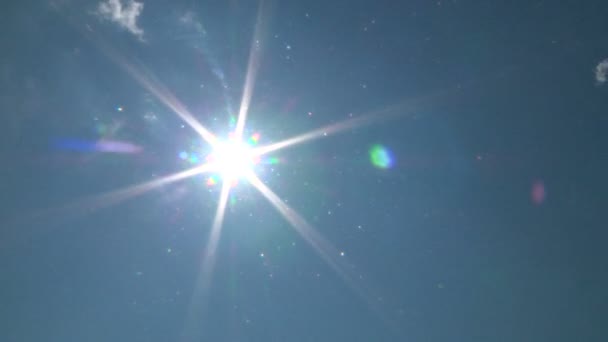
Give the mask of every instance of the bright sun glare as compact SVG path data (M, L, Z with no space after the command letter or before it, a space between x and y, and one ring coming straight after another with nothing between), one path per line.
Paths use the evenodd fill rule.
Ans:
M354 282L356 275L352 274L350 265L343 261L344 254L340 252L270 188L266 184L256 173L257 164L271 165L278 162L278 158L267 156L271 153L318 139L368 123L381 114L387 116L389 111L381 111L373 115L363 116L323 127L276 142L261 146L256 146L260 137L258 132L248 138L244 137L248 111L252 95L260 57L260 49L257 42L261 41L259 23L263 21L259 14L251 48L243 92L234 130L226 140L218 140L217 136L200 123L166 86L124 57L117 51L106 45L108 56L116 62L145 89L170 109L198 134L212 150L204 162L199 159L199 150L192 153L185 151L180 152L179 157L191 164L191 168L153 180L119 189L93 198L92 203L98 206L109 205L147 192L156 188L201 174L213 173L222 178L215 214L210 227L199 274L187 320L187 329L195 329L201 320L195 306L200 299L208 295L224 219L233 185L242 179L257 190L319 255L338 274L359 294L369 302L375 302L374 297ZM378 163L379 167L390 166L391 160L384 150L378 150ZM208 179L207 186L219 183L212 174ZM401 113L400 107L389 110ZM88 201L87 208L92 204Z
M250 146L241 141L232 140L218 142L214 147L213 152L209 155L208 160L211 164L214 171L218 172L221 176L223 180L235 180L244 177L248 172L252 171L256 163L256 159Z

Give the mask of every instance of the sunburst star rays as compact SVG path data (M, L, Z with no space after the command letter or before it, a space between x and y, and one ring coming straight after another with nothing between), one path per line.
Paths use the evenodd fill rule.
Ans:
M208 240L205 248L202 252L202 257L201 264L189 305L183 332L182 339L187 341L194 340L199 336L202 328L202 323L205 313L205 307L203 304L207 302L207 297L211 283L213 271L215 264L216 253L221 234L222 227L229 196L230 188L230 180L226 179L223 183L218 204Z
M327 264L360 296L368 303L373 302L372 296L358 285L344 261L336 258L339 252L294 210L286 205L275 193L262 182L258 176L250 172L244 178L258 190ZM192 297L188 316L186 320L185 336L196 336L197 326L203 316L215 265L217 249L221 235L225 213L232 182L229 178L224 179L216 211L206 245L201 255L202 259L196 284ZM142 87L153 94L196 132L214 149L224 143L218 139L216 135L204 127L164 85L151 76L120 58L114 58ZM258 157L290 147L309 142L367 124L382 117L377 112L330 125L295 136L276 143L252 149L252 154ZM149 182L120 189L94 198L92 202L94 207L104 207L141 194L158 187L205 172L216 172L224 168L220 165L209 163L204 165ZM255 80L256 72L248 69L237 124L234 142L241 143ZM248 68L257 68L258 64L255 50L253 46Z
M137 63L133 63L108 45L97 41L101 50L141 86L153 95L196 132L207 143L214 149L220 142L215 134L202 125L178 98L150 72ZM327 241L294 210L289 207L253 172L248 172L244 178L266 198L271 204L334 271L338 273L357 293L362 294L357 288L343 261L336 258L339 254L333 246ZM228 178L224 179L218 203L205 248L202 253L202 259L196 287L194 291L186 325L197 324L198 317L194 312L205 306L205 301L210 285L229 195L231 190L231 182ZM234 134L237 142L241 142L245 130L247 118L261 57L262 25L265 21L263 17L265 4L262 0L258 13L249 56L241 100ZM260 156L299 144L310 142L322 137L347 130L372 121L378 117L371 115L349 120L324 127L272 144L253 149L255 155ZM117 190L107 195L103 195L92 201L96 204L104 206L145 192L157 187L215 169L218 165L206 164L198 168L191 169L154 181Z
M265 13L264 6L264 2L262 0L256 21L254 33L251 44L245 81L236 127L235 132L236 139L241 139L245 128L245 124L251 99L252 97L256 78L260 63L261 53L262 49L260 45L263 19L263 14Z
M44 226L46 231L50 230L59 224L67 221L74 220L98 210L115 205L132 198L140 196L155 189L201 174L209 172L213 169L211 164L204 164L192 168L148 181L113 190L99 194L87 196L78 199L58 207L46 209L32 214L27 217L21 217L8 224L20 227L21 231L25 227L33 226L36 222L45 222ZM26 235L35 233L33 231L28 231ZM37 231L38 234L43 232Z

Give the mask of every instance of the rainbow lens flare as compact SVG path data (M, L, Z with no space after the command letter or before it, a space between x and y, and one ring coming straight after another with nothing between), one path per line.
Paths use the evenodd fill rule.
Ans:
M251 146L257 145L261 136L260 133L254 133L250 138L248 142Z
M378 168L384 169L388 169L394 165L394 160L391 153L387 148L382 145L376 144L371 147L369 151L370 160L373 165Z
M274 165L279 164L280 161L279 158L275 157L270 157L265 160L265 164Z
M216 176L212 176L208 177L206 182L207 186L211 186L210 187L215 185L218 184L218 180Z
M53 144L56 149L79 152L94 152L113 153L130 154L137 153L142 151L142 147L126 141L122 141L105 139L94 141L75 139L59 139L53 142Z

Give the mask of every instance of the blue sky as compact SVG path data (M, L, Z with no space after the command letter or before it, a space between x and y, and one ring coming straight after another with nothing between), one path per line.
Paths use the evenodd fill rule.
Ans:
M608 56L606 6L603 2L404 1L89 1L57 0L49 1L10 1L2 4L0 45L0 266L3 276L0 286L0 341L37 341L602 341L608 333L601 320L608 304L605 241L606 152Z

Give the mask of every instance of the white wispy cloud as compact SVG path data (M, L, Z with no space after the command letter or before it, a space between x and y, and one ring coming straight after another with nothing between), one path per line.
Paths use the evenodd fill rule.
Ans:
M120 0L106 0L99 3L97 10L97 14L104 19L109 20L116 23L136 36L141 40L143 40L144 30L137 25L137 20L144 7L144 3L131 0L127 0L127 4L123 4Z
M598 63L595 70L595 75L596 81L600 84L604 84L608 79L608 58L607 58Z
M186 27L194 29L197 33L206 35L206 31L201 23L197 18L196 14L195 13L191 11L187 11L179 18L179 22Z

